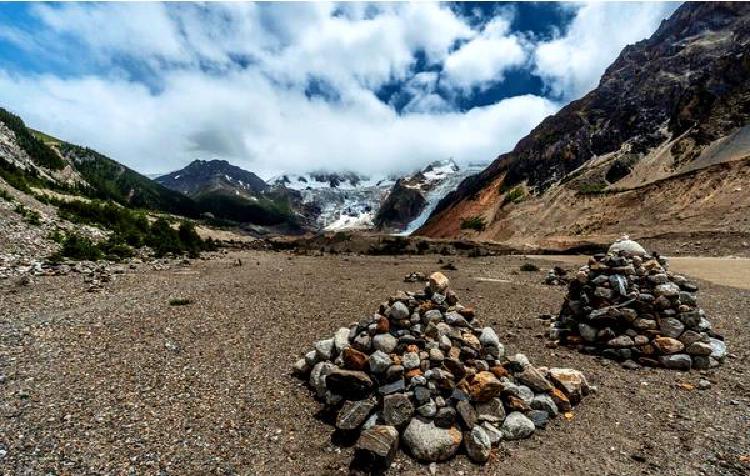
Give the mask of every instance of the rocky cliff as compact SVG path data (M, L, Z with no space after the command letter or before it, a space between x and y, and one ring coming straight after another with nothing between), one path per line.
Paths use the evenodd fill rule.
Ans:
M733 177L745 175L750 151L750 48L750 3L685 3L650 38L627 47L604 73L596 89L543 121L510 152L500 156L480 174L466 179L457 189L442 200L418 234L441 237L469 234L480 238L533 243L548 240L572 240L613 235L639 227L644 234L652 231L680 231L688 228L747 229L747 219L728 224L714 214L726 203L732 203L732 213L743 214L749 204L740 185L728 188ZM483 232L462 232L461 223L470 217L480 217L487 223ZM678 193L686 183L699 178L718 185L692 184L694 195L690 199ZM676 210L683 209L692 217L688 224ZM656 198L649 190L660 189L659 202L648 202ZM726 167L719 164L738 161Z

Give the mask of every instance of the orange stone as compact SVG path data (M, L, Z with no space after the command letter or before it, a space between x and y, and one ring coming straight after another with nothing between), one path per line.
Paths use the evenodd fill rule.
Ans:
M417 345L411 344L406 346L406 352L410 352L417 353L419 352L419 348Z
M570 411L572 408L570 401L566 395L558 388L555 388L549 392L548 392L551 397L556 405L561 411L566 412Z
M355 349L351 347L346 347L343 351L343 359L345 368L353 370L364 370L368 362L368 358L366 354Z
M424 373L418 368L416 368L405 372L404 376L408 379L412 378L413 377L422 375Z
M515 411L525 412L530 410L529 405L521 399L512 395L506 397L506 402L510 410Z
M376 332L379 334L388 333L390 330L390 323L388 319L382 316L380 316L376 322Z
M502 366L498 365L496 366L495 366L490 369L493 374L499 379L500 378L507 377L511 374Z
M458 311L457 312L468 320L474 319L475 315L475 309L472 305Z
M474 401L483 402L488 401L497 396L502 391L503 387L501 383L491 372L486 371L482 371L472 376L467 376L466 381L468 384L468 393Z

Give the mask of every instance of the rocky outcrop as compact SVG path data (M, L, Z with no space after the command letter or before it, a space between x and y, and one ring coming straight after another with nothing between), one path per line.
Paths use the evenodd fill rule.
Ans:
M220 192L239 193L243 195L255 195L268 189L268 185L254 173L247 171L224 160L195 160L182 169L170 173L156 178L155 181L172 190L178 191L190 197L212 192Z
M375 218L375 226L380 229L388 228L393 229L403 229L417 216L422 212L427 205L427 201L419 188L408 186L403 179L399 179L393 187L387 198L378 211Z
M466 180L442 201L420 233L431 237L461 233L457 223L471 214L484 215L488 222L486 238L509 239L508 225L493 227L515 209L524 210L515 223L521 223L539 211L540 201L562 194L616 193L727 161L741 159L750 154L747 128L750 112L750 5L742 3L686 3L664 22L652 37L625 48L617 59L605 72L597 88L545 120L517 144L513 151L500 156L483 172ZM524 205L505 198L520 184L530 192ZM637 201L617 204L618 208L637 205ZM536 231L545 235L545 227L542 223ZM580 209L581 204L573 202L572 207Z

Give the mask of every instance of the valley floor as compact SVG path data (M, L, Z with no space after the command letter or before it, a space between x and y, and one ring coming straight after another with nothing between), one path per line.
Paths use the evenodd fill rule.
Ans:
M103 293L86 293L82 276L42 277L31 285L0 287L0 474L275 474L313 475L346 474L353 450L331 441L332 429L309 390L290 374L291 363L317 340L375 310L381 301L398 289L415 289L420 285L401 282L410 271L430 272L438 268L436 256L296 256L280 253L247 251L222 255L181 268L116 275ZM533 258L542 271L527 273L517 271L526 258L517 255L479 258L449 257L458 270L447 272L463 304L477 304L478 320L495 327L510 353L523 352L538 365L571 367L583 370L599 392L584 399L571 420L558 419L526 441L505 442L486 466L475 466L464 455L437 467L437 474L653 474L682 475L747 474L750 468L750 290L724 286L710 274L717 265L690 267L676 259L673 266L702 279L699 300L718 332L726 334L731 357L717 371L684 373L662 370L625 371L617 364L563 348L546 349L542 336L547 323L537 316L558 311L566 289L539 284L552 262ZM400 453L391 474L426 475L428 469ZM706 391L686 389L680 384L694 384L703 376L714 384ZM750 267L737 266L726 271L747 284ZM169 306L172 298L192 299L192 305Z

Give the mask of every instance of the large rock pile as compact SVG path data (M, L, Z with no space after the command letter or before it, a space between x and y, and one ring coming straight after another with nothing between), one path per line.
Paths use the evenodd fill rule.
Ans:
M568 292L558 318L551 326L550 337L566 345L574 346L583 352L600 354L606 357L622 361L626 367L636 367L640 364L681 370L704 369L720 365L726 354L726 347L722 336L714 332L704 312L697 306L695 294L699 287L685 278L668 270L667 260L655 253L651 256L636 242L623 237L612 245L607 254L594 255L586 266L581 267L569 285Z
M506 356L505 349L492 327L477 326L473 308L460 305L445 276L438 272L430 275L424 292L401 292L382 304L375 315L338 330L332 338L315 342L313 349L294 364L295 373L307 380L319 399L337 413L336 428L344 432L360 432L355 460L371 469L388 467L401 441L416 459L426 462L450 459L462 446L471 459L477 462L487 461L492 447L501 441L527 438L560 412L570 411L591 389L582 373L569 369L534 367L523 354Z

